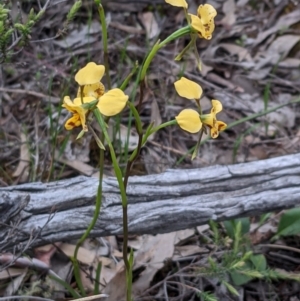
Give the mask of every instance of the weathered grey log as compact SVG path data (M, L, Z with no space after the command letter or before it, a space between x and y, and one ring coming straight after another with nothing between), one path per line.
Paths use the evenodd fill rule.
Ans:
M300 154L286 156L248 163L225 166L214 166L200 169L184 170L170 170L162 174L137 177L132 177L128 185L129 219L129 230L131 234L163 233L197 226L206 223L211 219L217 221L258 214L280 209L293 207L300 204ZM35 238L32 246L58 241L76 239L80 237L91 221L94 211L95 198L98 182L97 178L79 177L51 183L33 183L0 189L0 248L17 246L21 249L27 243L30 235ZM103 190L103 202L100 216L91 236L122 234L122 213L121 202L117 183L114 178L104 179Z

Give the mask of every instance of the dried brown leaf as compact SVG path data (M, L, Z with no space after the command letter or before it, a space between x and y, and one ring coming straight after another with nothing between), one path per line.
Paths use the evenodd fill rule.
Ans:
M26 182L28 179L29 172L30 154L29 147L27 143L27 136L23 133L21 133L20 136L21 143L20 154L20 160L16 169L12 175L14 177L21 177L19 181L20 182Z
M155 38L160 32L160 29L153 13L149 11L150 12L139 13L138 15L140 20L144 26L146 30L148 38L151 39Z
M25 277L27 273L28 269L24 269L22 274L18 275L16 278L12 279L11 280L7 287L5 289L3 296L13 296L18 290L22 284Z
M0 271L0 280L7 279L21 275L26 269L27 268L17 268L12 267L8 268L4 270Z
M173 257L174 247L174 241L176 233L160 234L155 236L149 235L142 236L144 240L142 247L135 254L134 270L144 267L146 269L141 272L139 279L134 282L132 287L133 295L137 295L145 290L149 285L157 271L164 266L164 259ZM118 266L118 271L109 283L108 283L103 292L109 295L107 301L123 300L125 295L126 286L124 265L122 261Z
M198 254L205 254L209 253L209 250L206 248L201 247L196 245L186 245L184 246L176 246L175 251L175 252L179 254L173 257L174 259L181 258Z
M231 26L236 22L236 15L235 13L236 5L234 0L228 0L223 3L223 11L225 15L223 19L221 21L224 25Z
M82 247L80 247L78 251L78 254L77 259L81 262L87 264L91 264L94 260L96 255L95 252L86 249ZM63 243L60 247L60 249L65 255L69 257L73 257L76 246L71 244L65 243Z
M286 29L290 26L300 21L300 9L296 9L291 12L291 13L281 16L274 26L265 31L264 31L260 33L259 34L254 42L253 46L255 46L259 44L263 41L269 36L274 33L276 33L284 29Z

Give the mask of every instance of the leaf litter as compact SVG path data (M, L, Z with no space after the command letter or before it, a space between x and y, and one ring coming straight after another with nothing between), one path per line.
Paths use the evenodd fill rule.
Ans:
M216 2L219 14L215 36L210 43L201 40L197 41L203 63L203 71L200 75L195 65L192 52L184 58L180 67L174 64L173 59L185 43L185 39L163 49L150 67L148 78L149 95L142 113L142 122L145 127L151 122L166 121L190 105L175 95L172 84L183 69L188 77L201 83L210 98L221 99L225 108L222 119L229 123L243 117L283 104L287 104L299 94L300 73L299 34L300 5L291 1L267 1L255 3L245 0ZM34 172L31 161L39 157L35 180L44 181L49 180L49 170L53 167L51 180L83 174L91 176L97 171L97 160L93 154L93 138L87 135L84 145L76 139L78 132L65 141L63 125L64 113L60 114L58 101L65 93L66 88L70 89L68 81L73 76L74 58L78 59L78 67L86 63L88 50L96 59L102 57L102 47L99 41L100 28L94 14L91 25L85 25L88 12L72 24L66 37L43 43L31 43L9 64L2 66L1 89L0 157L1 165L0 185L5 186L28 181ZM299 105L284 107L263 117L256 118L230 130L218 141L208 141L200 150L199 157L193 163L185 153L196 143L193 135L172 129L153 136L136 167L135 173L159 173L171 167L177 167L178 160L185 157L179 167L196 167L214 164L228 164L272 157L300 151ZM204 229L190 230L154 236L146 235L131 239L135 254L135 273L134 292L136 301L146 297L166 299L180 295L182 300L198 300L194 291L187 288L192 286L204 290L211 289L223 300L234 300L215 278L203 276L199 271L208 264L208 255L220 260L226 249L226 244L221 246L214 243L211 227L204 225ZM128 74L136 60L141 60L149 49L142 41L147 37L150 43L159 35L163 35L180 24L184 16L176 10L167 9L161 0L152 1L152 5L162 5L163 15L149 9L149 1L137 3L119 0L106 3L106 9L110 16L109 29L110 60L114 86L121 81L120 74ZM99 262L103 263L99 287L110 296L105 300L120 300L124 295L124 269L119 237L111 237L97 243L87 240L78 255L83 267L81 277L86 288L92 292L95 284L95 271ZM69 259L75 247L71 241L48 249L43 261L63 279L72 284L72 269ZM55 35L61 24L70 2L54 4L46 10L44 21L32 35L35 40L48 38ZM265 300L264 293L275 299L275 295L282 300L297 300L284 297L285 292L293 286L286 281L278 288L276 283L266 284L254 281L241 287L240 292L246 296L244 300ZM0 271L1 282L6 284L5 291L1 290L1 294L14 294L29 280L26 266L22 268L10 267ZM261 226L254 218L250 238L254 245L265 243L274 234L280 215L272 216ZM285 267L285 271L296 271L298 267L293 250L264 251L272 267ZM126 145L128 128L125 122L121 127L119 139L122 145ZM292 238L279 240L280 245L299 247L297 241ZM132 127L129 137L129 151L136 144L136 132ZM47 289L62 291L55 297L65 298L67 294L62 287L54 286ZM31 3L24 2L20 9L26 15L29 11ZM242 137L234 159L232 150L237 139ZM119 60L121 50L125 53L123 61ZM49 285L41 278L38 285ZM107 158L106 164L109 171L111 162ZM56 144L50 139L57 134ZM124 112L124 121L128 117L128 112ZM36 252L32 257L41 258ZM38 127L33 123L39 119Z

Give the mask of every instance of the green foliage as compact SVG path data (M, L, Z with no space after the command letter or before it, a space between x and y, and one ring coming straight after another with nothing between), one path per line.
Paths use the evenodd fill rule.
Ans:
M209 225L211 229L213 232L213 236L215 244L219 244L219 236L218 223L215 222L211 220L209 221Z
M281 279L288 280L300 281L299 275L289 272L273 270L268 267L267 260L263 254L253 254L252 247L247 237L250 230L250 222L249 218L241 218L223 222L227 234L232 242L228 247L228 239L224 238L217 223L210 221L210 227L213 233L214 241L217 242L219 247L227 247L220 262L213 256L208 256L208 267L200 269L202 277L217 277L230 294L238 297L238 291L236 287L246 284L255 279L264 279L268 281L277 281ZM300 208L295 208L284 213L281 218L276 237L283 235L291 235L299 233L300 225ZM266 219L270 215L265 215L262 219L262 221Z
M67 15L67 16L66 20L63 25L62 33L66 33L67 30L70 23L75 17L79 10L82 5L82 1L80 0L74 3L69 12Z
M197 292L198 297L205 301L218 301L218 300L212 293L208 292Z
M229 283L226 281L222 281L222 283L232 295L239 296L239 294L237 290Z
M8 14L10 11L9 9L5 8L6 7L2 4L0 4L0 21L1 21L5 22L8 18Z
M278 227L276 235L273 237L273 241L277 239L281 236L286 236L299 234L300 230L300 208L295 208L285 212L281 217Z
M8 49L11 42L11 37L14 30L14 29L10 27L8 20L9 18L9 14L10 10L6 8L5 7L4 5L0 5L0 62L1 64L5 60L8 55Z
M42 10L37 14L35 13L33 9L31 9L29 13L27 22L25 24L17 23L14 24L14 28L18 30L21 35L21 41L25 42L23 43L28 43L28 42L31 37L30 35L33 28L36 23L40 20L43 15L45 11L43 10Z
M231 239L234 239L236 237L236 233L238 226L239 222L241 225L241 235L245 235L245 234L249 233L250 227L250 222L249 218L245 218L238 218L233 220L225 221L223 223L225 227L227 234Z
M33 29L42 18L45 12L45 8L36 13L32 8L28 15L26 23L22 21L14 22L12 21L10 16L11 10L6 6L9 4L0 4L0 64L6 62L14 53L14 49L25 46L29 42L31 38L31 34ZM63 25L63 29L61 31L57 36L61 34L66 32L70 23L74 18L82 4L82 1L76 1L70 10Z
M37 15L32 8L28 14L28 18L26 23L21 23L17 22L13 23L8 21L12 18L10 18L10 10L4 7L4 5L0 5L0 63L6 61L12 54L11 50L16 46L20 45L24 45L28 42L31 37L30 35L33 27L40 20L44 13L44 10L41 10ZM17 37L19 38L13 38L14 32Z

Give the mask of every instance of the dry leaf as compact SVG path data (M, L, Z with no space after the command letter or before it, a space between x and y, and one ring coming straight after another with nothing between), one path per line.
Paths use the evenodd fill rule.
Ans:
M125 300L126 284L126 275L125 270L124 263L122 260L117 266L117 268L113 276L106 286L103 290L103 294L104 293L108 295L108 297L105 301L113 301L117 300L120 301ZM107 276L112 276L108 274L107 274Z
M225 15L225 16L221 21L224 25L231 26L236 22L235 8L235 1L233 0L228 0L223 3L223 11Z
M12 175L14 177L21 177L19 180L19 182L26 182L28 179L29 172L30 154L29 148L27 142L27 138L25 134L21 132L20 137L21 142L20 155L20 160L16 169Z
M153 97L151 103L151 113L150 122L153 123L153 127L155 127L161 124L162 122L162 120L158 104L155 98L156 97ZM155 133L150 136L149 135L148 141L152 141L154 138L156 133Z
M8 268L4 270L0 271L0 280L7 279L21 275L26 269L24 268L15 268L12 267Z
M147 37L150 39L152 39L157 36L160 32L160 29L153 13L151 12L146 12L144 13L139 13L139 18L145 28L147 33Z
M206 231L210 228L208 224L204 224L204 225L197 226L197 228L196 228L199 234L200 234Z
M184 243L184 242L190 238L195 235L195 230L193 229L186 229L184 230L176 231L176 234L174 244L177 245Z
M117 140L121 143L122 151L125 147L126 146L130 152L137 148L138 142L138 136L135 128L133 127L130 129L129 138L128 140L128 131L129 131L128 127L121 124L119 124L118 127L119 127L116 135L115 138ZM111 139L113 138L113 126L111 126L108 128L108 132ZM112 119L111 122L113 122Z
M270 46L268 48L268 52L271 53L276 53L281 57L279 58L283 59L288 55L291 50L300 40L300 35L295 35L285 34L287 35L280 36L272 42ZM277 63L277 61L272 63Z
M148 235L144 236L145 239L142 248L137 252L135 262L137 266L145 266L146 268L141 274L138 280L135 281L133 285L133 294L137 295L141 293L148 288L156 272L164 266L164 261L169 258L172 258L174 251L174 244L176 232L164 234L159 234L155 236Z
M157 271L164 266L164 259L173 257L174 249L174 241L176 233L160 234L155 236L149 235L143 235L144 240L142 246L135 254L134 270L145 268L141 273L139 278L134 282L132 287L133 295L137 295L145 290L149 285ZM109 296L106 301L124 300L126 287L125 286L125 275L124 264L122 261L118 266L118 271L102 292L107 293Z
M172 258L176 259L194 255L199 254L205 254L209 253L209 250L207 248L203 248L199 246L195 245L187 245L183 246L176 246L175 250L178 255L176 255Z
M82 162L88 163L90 160L89 156L90 152L90 143L92 139L92 135L90 133L86 133L84 136L79 139L76 140L76 138L77 134L71 136L71 139L69 139L64 150L64 156L66 159L71 161L76 159Z
M259 227L257 226L260 226L256 223L257 224L252 224L251 223L250 234L250 239L252 244L258 244L268 240L276 233L277 229L277 227L273 225L272 226L272 221L269 221L269 222ZM254 231L252 230L253 228L255 229Z
M267 30L260 33L259 34L256 39L253 45L251 46L253 47L259 44L264 40L270 35L274 33L276 33L284 29L286 29L290 26L300 21L300 10L298 9L297 9L286 15L281 16L275 25Z
M78 260L79 261L83 263L88 265L92 264L95 259L96 256L96 252L93 250L89 250L85 248L81 247L79 247L77 258ZM65 255L69 257L73 257L76 246L71 244L65 243L63 243L60 247L60 249Z
M76 49L83 46L84 48L87 44L88 43L92 43L98 40L97 34L101 33L100 32L100 29L98 21L94 21L90 24L82 26L80 30L73 28L68 35L61 40L54 40L53 43L65 49L69 49L73 47L73 49Z
M214 49L215 53L218 49L222 48L226 50L231 56L237 55L238 57L238 61L240 62L244 60L248 62L253 62L253 60L249 52L246 48L241 47L241 46L229 43L221 43L217 46L213 48L217 48L215 51Z
M254 70L259 70L268 65L276 65L282 60L286 58L286 57L294 46L300 41L300 35L283 35L274 40L268 48L266 52L258 52L255 57L256 64L254 68Z
M5 289L3 294L0 295L5 296L13 296L18 290L23 282L24 279L27 273L28 269L27 268L22 271L24 272L15 278L11 280L7 287Z
M55 159L60 162L69 166L74 169L78 171L82 174L88 176L98 177L98 173L99 173L95 168L90 165L76 159L74 160L68 160L61 157L60 157L58 152L56 152L55 155Z

